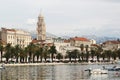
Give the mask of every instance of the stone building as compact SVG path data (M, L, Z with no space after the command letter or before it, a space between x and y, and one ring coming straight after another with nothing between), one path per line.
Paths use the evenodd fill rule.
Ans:
M29 44L32 40L30 33L22 30L13 29L1 28L1 40L6 42L6 44L9 43L13 46L18 45L19 45L23 48L27 46L28 44L29 46Z
M82 44L85 46L86 45L90 46L92 44L90 40L86 38L82 37L75 37L70 39L71 46L80 47L81 43Z
M120 49L120 41L114 40L110 40L112 41L107 41L103 42L102 46L103 48L103 50L115 50Z

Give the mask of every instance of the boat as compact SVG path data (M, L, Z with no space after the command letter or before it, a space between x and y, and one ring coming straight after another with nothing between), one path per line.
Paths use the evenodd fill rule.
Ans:
M0 67L0 69L5 69L5 65L3 63Z
M108 70L98 69L94 69L90 70L92 69L88 69L84 71L89 71L90 74L108 74Z
M120 67L116 66L114 66L111 68L106 68L104 65L103 68L104 70L113 71L120 71Z
M108 72L108 70L98 69L93 69L93 71L92 69L90 73L93 74L107 74Z

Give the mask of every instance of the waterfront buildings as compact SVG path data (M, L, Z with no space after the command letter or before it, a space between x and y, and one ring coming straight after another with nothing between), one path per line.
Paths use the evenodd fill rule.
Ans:
M75 37L70 39L71 46L80 47L81 44L90 46L91 44L90 40L86 39L88 38L80 37Z
M23 30L12 29L2 28L1 29L1 40L5 42L6 44L10 43L12 46L19 45L21 45L19 46L23 48L28 46L26 45L30 45L29 44L32 40L30 33Z
M114 40L110 40L112 41L107 41L103 42L102 46L104 50L110 50L114 51L115 50L120 49L120 41Z

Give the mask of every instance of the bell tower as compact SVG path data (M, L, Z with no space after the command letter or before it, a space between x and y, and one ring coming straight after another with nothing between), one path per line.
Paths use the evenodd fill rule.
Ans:
M37 40L41 40L42 41L46 40L46 28L44 20L44 16L40 13L39 17L38 15L37 29Z

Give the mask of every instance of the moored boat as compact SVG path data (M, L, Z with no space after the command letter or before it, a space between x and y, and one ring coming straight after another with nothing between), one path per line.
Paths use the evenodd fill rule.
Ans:
M89 71L90 74L108 74L108 70L98 69L88 69L84 71Z

